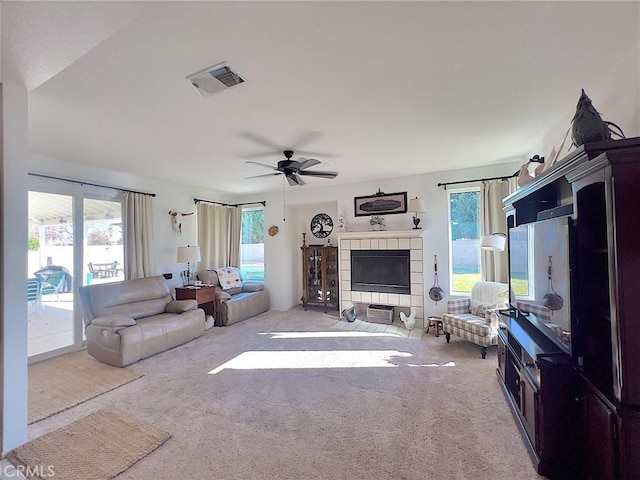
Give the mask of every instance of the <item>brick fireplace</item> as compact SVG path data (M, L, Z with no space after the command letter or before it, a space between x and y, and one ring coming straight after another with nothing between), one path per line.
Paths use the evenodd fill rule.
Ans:
M338 234L340 295L340 310L357 305L360 319L365 317L366 307L370 304L390 305L395 307L395 317L397 318L401 309L408 315L412 307L416 312L416 328L422 328L424 324L424 277L425 267L423 230L392 231L344 232ZM351 286L351 250L410 250L410 294L385 293L361 291L352 291Z

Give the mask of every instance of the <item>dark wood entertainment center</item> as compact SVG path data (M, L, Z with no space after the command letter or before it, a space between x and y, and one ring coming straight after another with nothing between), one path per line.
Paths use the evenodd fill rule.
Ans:
M497 376L539 474L552 479L640 479L640 219L640 138L585 144L504 200L508 230L556 217L569 217L568 247L570 270L569 280L570 324L562 333L563 341L535 314L518 310L516 300L512 297L511 308L503 315L499 335Z

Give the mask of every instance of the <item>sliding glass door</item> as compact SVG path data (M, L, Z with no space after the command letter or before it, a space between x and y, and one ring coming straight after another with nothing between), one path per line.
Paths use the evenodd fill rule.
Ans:
M83 262L84 274L82 278L85 285L99 283L108 283L124 279L124 255L122 229L121 206L120 201L112 201L89 198L85 198L83 213L84 247Z
M110 189L99 189L73 183L39 179L32 179L28 196L28 220L29 224L27 286L28 316L28 354L31 362L82 348L84 338L81 309L76 308L78 286L94 283L103 283L123 280L124 263L122 237L121 205L118 192Z
M28 339L28 355L33 356L54 350L63 349L74 345L74 302L73 287L74 257L74 231L73 210L74 198L69 195L30 191L28 197L29 226L28 249Z

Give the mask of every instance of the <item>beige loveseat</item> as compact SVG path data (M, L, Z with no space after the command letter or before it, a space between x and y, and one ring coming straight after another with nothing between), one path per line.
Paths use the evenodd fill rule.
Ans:
M233 286L229 288L222 287L215 269L205 271L198 273L198 279L205 284L211 285L216 287L216 311L219 316L219 324L223 326L232 324L269 310L270 306L270 299L268 290L265 289L262 282L257 281L243 280L239 269L235 267L226 267L232 269L236 274L239 281Z
M87 349L89 354L100 361L112 365L121 367L189 341L203 334L205 330L205 315L203 310L198 308L195 300L173 300L168 286L163 276L155 276L146 278L80 287L79 292L83 307Z

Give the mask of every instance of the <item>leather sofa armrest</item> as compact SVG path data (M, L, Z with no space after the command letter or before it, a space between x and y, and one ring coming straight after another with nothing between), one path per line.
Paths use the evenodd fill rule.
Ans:
M122 328L130 326L136 325L136 321L128 315L120 314L112 314L104 316L97 317L92 320L91 325L101 327Z
M185 300L174 300L169 302L165 308L165 312L170 313L174 313L178 314L181 313L198 308L197 300L193 299L189 299Z
M220 289L216 291L216 297L219 302L225 302L233 297L228 293Z
M263 283L255 282L245 282L242 288L243 292L255 292L264 290L264 285Z

